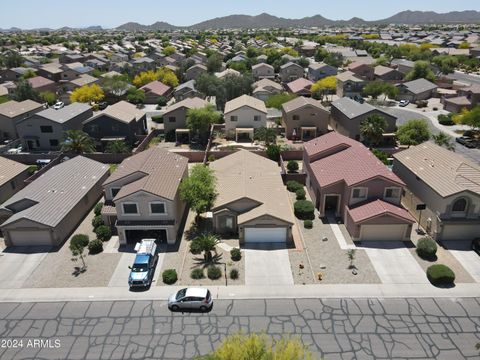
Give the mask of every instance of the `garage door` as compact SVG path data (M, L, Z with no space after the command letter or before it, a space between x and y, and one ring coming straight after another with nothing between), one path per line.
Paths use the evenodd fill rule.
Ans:
M441 235L441 240L472 240L475 238L480 236L480 225L449 225L444 226L443 232Z
M245 242L251 243L254 242L276 242L274 243L281 242L286 242L286 236L287 232L286 228L245 228Z
M400 224L396 225L363 225L361 228L360 240L366 241L383 240L403 240L405 235L406 230L408 225Z
M126 237L127 243L136 243L144 239L155 239L161 242L167 242L167 231L164 229L150 229L148 230L126 230Z
M13 246L38 246L51 245L52 243L50 233L49 231L10 231L10 238L12 242Z

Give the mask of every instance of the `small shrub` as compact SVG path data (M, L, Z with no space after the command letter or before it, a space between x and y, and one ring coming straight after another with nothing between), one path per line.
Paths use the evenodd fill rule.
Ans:
M194 279L202 279L206 276L204 276L204 272L202 268L196 268L191 271L191 278Z
M37 170L38 172L38 166L36 165L32 165L30 166L29 166L27 170L29 175L33 175Z
M305 200L299 200L294 203L294 212L296 217L302 220L313 220L314 218L314 207L311 201Z
M201 253L202 251L201 243L198 241L192 240L190 244L190 251L192 254L197 255Z
M438 116L438 120L440 124L446 126L450 126L454 125L454 121L452 119L452 114L444 115L446 114L442 114Z
M435 258L437 249L437 245L435 241L433 239L426 237L422 237L424 238L419 239L417 243L416 251L418 255L419 256L424 259L430 260Z
M313 224L312 220L304 220L304 228L308 229L312 229L313 228Z
M155 115L157 116L152 116L151 118L153 122L158 123L163 123L164 120L162 115Z
M216 160L214 155L212 154L211 153L208 157L208 162L212 162Z
M241 252L239 248L234 248L230 250L231 259L234 261L239 261L241 258Z
M281 148L279 145L273 144L271 144L267 146L266 153L268 158L274 161L279 161L280 157Z
M208 269L207 274L208 278L212 280L214 280L218 279L222 276L222 272L220 268L216 266L210 266Z
M293 160L289 160L287 164L287 168L288 172L294 173L298 171L299 170L299 166L297 161Z
M306 198L306 193L304 189L302 188L300 189L299 189L295 191L296 195L296 200L305 200Z
M438 111L438 107L433 107L433 111Z
M162 107L167 105L167 100L164 96L160 96L157 103L158 105L158 106Z
M291 180L287 182L287 190L291 192L295 192L300 189L303 189L303 185L300 183L294 180Z
M101 225L95 229L95 233L96 233L98 239L102 241L109 241L112 235L110 227L109 227L105 225Z
M96 204L94 208L94 214L97 216L101 215L101 212L104 205L103 202L100 202Z
M172 130L170 131L165 134L165 142L175 142L176 137L175 134L175 130Z
M418 101L416 102L417 108L424 108L428 106L428 102L423 100Z
M78 235L74 235L71 240L71 243L80 245L83 247L87 247L89 242L89 238L88 235L82 234L76 234Z
M169 285L174 284L177 280L178 279L176 270L174 269L168 269L162 272L162 279L164 283Z
M93 239L95 240L90 241L88 245L89 253L92 254L97 254L103 251L103 245L102 241L98 239Z
M427 277L433 285L452 285L455 280L455 275L453 271L447 266L442 264L431 265L427 270Z
M96 215L92 220L92 225L94 229L96 229L100 226L104 225L104 223L101 215Z
M230 278L233 280L235 280L239 278L239 271L236 269L234 268L230 270Z

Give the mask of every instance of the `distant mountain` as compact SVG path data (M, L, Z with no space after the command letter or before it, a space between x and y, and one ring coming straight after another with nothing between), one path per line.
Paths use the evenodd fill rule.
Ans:
M134 22L129 22L119 26L115 29L117 30L133 32L138 31L157 31L174 30L180 28L180 27L169 24L170 23L162 22L158 21L151 25L144 25Z
M426 12L418 11L411 11L410 10L401 12L383 20L375 21L377 23L409 24L437 24L460 23L480 23L480 12L471 10L469 11L457 11L446 13L438 13L431 11Z

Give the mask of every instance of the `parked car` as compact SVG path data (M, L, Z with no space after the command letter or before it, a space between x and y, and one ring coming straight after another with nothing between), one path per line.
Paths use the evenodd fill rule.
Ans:
M65 105L62 101L58 101L53 105L53 109L58 110L64 107Z
M472 250L474 250L479 256L480 254L480 238L477 238L472 241Z
M356 95L353 98L353 100L360 103L361 104L362 104L366 101L365 100L362 96Z
M108 103L106 101L102 101L104 102L100 102L98 105L98 109L100 110L103 110L107 108L108 107Z
M175 293L170 296L168 300L168 308L173 311L184 310L182 309L195 310L206 311L211 309L213 305L213 300L211 294L209 290L205 288L195 288L186 288L182 289Z
M470 137L464 136L460 137L458 137L456 138L456 142L468 148L476 148L478 145L476 140Z
M405 107L409 105L410 103L410 101L408 100L400 100L399 105L401 107Z
M155 239L143 239L139 244L138 242L135 248L137 252L134 262L133 266L129 266L130 272L128 283L130 287L147 287L151 285L152 279L154 274L156 262L156 248Z

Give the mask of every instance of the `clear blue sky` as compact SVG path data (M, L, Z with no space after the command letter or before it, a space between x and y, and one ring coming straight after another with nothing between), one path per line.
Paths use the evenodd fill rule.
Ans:
M360 17L367 20L373 20L385 18L404 10L417 10L443 12L467 10L480 10L480 0L402 0L398 1L378 0L335 0L331 1L313 0L91 0L69 1L47 0L3 0L0 15L0 28L9 28L13 26L27 29L32 28L45 27L56 28L65 26L76 27L99 25L109 28L131 21L148 24L158 21L165 21L175 25L191 25L211 18L234 14L256 15L265 12L278 16L289 18L298 18L318 14L331 19L348 19L354 17Z

